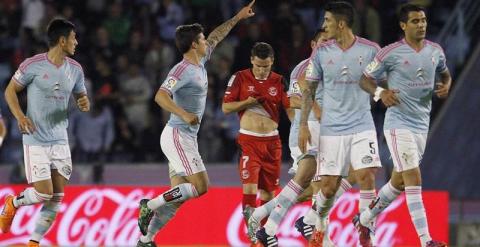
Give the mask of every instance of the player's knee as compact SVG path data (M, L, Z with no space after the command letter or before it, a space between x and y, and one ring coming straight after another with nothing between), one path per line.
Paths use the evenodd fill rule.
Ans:
M370 170L360 172L357 176L357 182L360 186L361 187L370 187L374 188L375 184L375 172Z
M204 183L200 183L195 185L195 188L197 192L199 197L207 193L208 189L208 184Z

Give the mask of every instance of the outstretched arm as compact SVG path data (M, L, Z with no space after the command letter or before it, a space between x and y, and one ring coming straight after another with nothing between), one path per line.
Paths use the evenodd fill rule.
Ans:
M213 30L209 35L207 39L207 42L212 49L216 47L216 45L226 37L231 30L240 20L248 18L254 15L255 14L252 9L252 7L256 0L252 0L248 5L243 8L232 18L228 20Z

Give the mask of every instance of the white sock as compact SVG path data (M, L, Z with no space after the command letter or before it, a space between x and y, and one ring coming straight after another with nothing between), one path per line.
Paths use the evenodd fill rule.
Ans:
M378 193L378 195L375 199L374 203L371 207L367 207L360 215L360 223L365 226L371 223L371 221L395 200L401 192L395 188L391 185L390 181L382 187Z
M170 203L161 207L156 210L154 216L151 221L148 228L147 235L143 236L143 234L140 238L140 241L144 243L152 242L154 240L155 236L158 232L161 229L173 218L177 211L180 205L179 203Z
M330 198L326 198L321 190L320 190L316 197L317 211L318 212L320 216L320 220L317 221L315 225L316 230L322 231L326 231L326 227L328 227L323 223L325 223L328 216L330 210L335 200L335 196L334 196Z
M335 201L343 195L344 193L352 188L352 185L346 179L342 178L340 186L335 195Z
M428 241L432 240L431 235L430 237L426 213L422 198L422 186L406 186L405 189L407 204L412 221L419 237L421 242L422 246L425 246Z
M46 201L49 201L52 197L52 195L40 193L36 191L34 187L28 187L30 188L26 188L23 192L22 191L18 197L17 195L13 201L13 206L17 208L21 206L31 205L39 203Z
M296 201L298 196L305 190L292 179L289 182L276 197L278 202L277 204L271 213L265 225L265 231L268 235L273 236L277 233L278 226L289 209Z
M251 217L252 217L259 222L269 215L276 205L277 205L278 201L277 197L276 197L259 207L255 208L254 212L253 212Z
M359 212L363 212L372 202L375 198L376 196L375 190L360 190L359 208Z
M184 183L176 186L167 191L153 199L147 202L147 207L153 210L155 210L167 203L174 202L183 202L191 198L198 197L198 194L193 184L189 183Z
M40 211L39 217L35 224L35 228L31 235L31 240L38 242L43 238L52 225L60 208L61 202L64 196L64 193L54 193L50 201L45 201Z
M308 225L315 225L318 219L319 220L320 220L320 216L316 210L312 208L311 207L304 217L303 222Z

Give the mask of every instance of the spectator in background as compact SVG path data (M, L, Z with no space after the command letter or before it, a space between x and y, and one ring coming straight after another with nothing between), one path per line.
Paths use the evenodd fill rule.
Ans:
M109 14L108 18L104 21L103 26L107 31L110 37L113 44L118 47L125 45L128 39L128 36L130 29L131 24L130 19L123 15L123 9L121 3L114 1L109 7Z
M160 13L158 19L157 18L158 29L161 37L169 42L173 42L175 37L175 33L176 27L184 23L184 11L182 7L173 0L162 0L162 8L160 9Z
M132 126L134 131L135 139L134 145L138 147L138 150L141 150L142 140L143 133L150 124L149 117L149 104L153 93L153 89L145 76L141 72L140 65L134 62L129 65L127 77L125 81L121 81L119 85L120 93L120 101L130 126Z
M129 43L127 48L127 52L126 53L128 57L130 62L133 62L138 64L142 64L145 58L145 55L146 51L144 43L143 44L142 33L138 30L133 30L130 35Z
M93 181L97 183L103 181L103 165L107 160L107 156L110 151L115 136L114 119L112 112L104 100L95 100L92 105L92 110L87 114L83 114L77 110L70 115L69 137L73 151L73 159L78 162L85 163L93 163L95 172L93 173L95 177Z
M374 8L369 5L369 0L354 0L355 14L355 21L353 26L353 30L356 35L366 38L377 43L381 42L381 23L380 18L378 12Z
M167 43L159 37L157 36L151 41L150 47L146 53L144 62L146 74L150 82L153 82L153 87L156 88L160 85L158 85L160 78L165 78L170 68L173 64L175 60L175 51L170 44Z
M22 0L22 20L21 24L22 30L21 34L22 46L27 53L31 53L32 43L35 43L41 40L40 33L40 27L43 19L45 15L45 6L42 0Z

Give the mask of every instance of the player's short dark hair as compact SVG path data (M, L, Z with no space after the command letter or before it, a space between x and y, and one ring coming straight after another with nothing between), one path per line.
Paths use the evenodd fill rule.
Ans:
M261 59L274 58L274 51L271 45L267 43L263 42L256 42L251 50L251 56L252 58L256 56L257 57Z
M399 21L402 22L407 23L408 21L408 17L410 12L417 12L421 11L425 12L425 8L422 7L417 5L411 4L404 4L406 5L402 5L399 12Z
M56 18L58 19L54 19L48 24L47 31L47 39L48 45L49 47L53 47L58 44L60 37L63 37L68 38L71 32L75 30L75 25L69 21L65 20L66 19Z
M344 20L349 28L353 26L354 18L354 10L353 6L349 3L344 1L334 1L326 4L324 10L330 12L334 15L337 20Z
M199 35L204 31L203 27L199 24L197 23L193 23L195 24L177 26L175 34L175 43L179 51L183 54L189 51L191 47L192 42L197 42L199 38Z
M325 29L321 28L317 29L311 39L312 41L316 41L320 38L321 34L325 32Z

